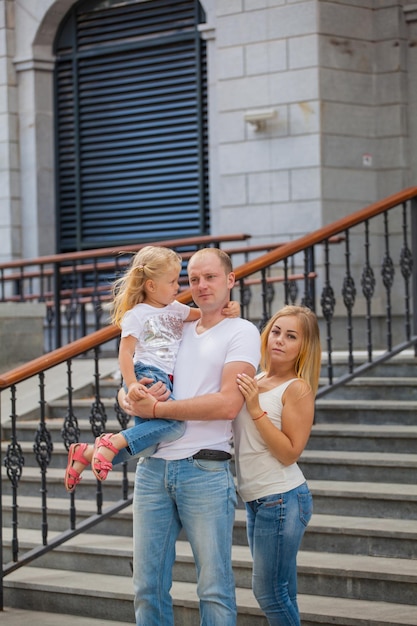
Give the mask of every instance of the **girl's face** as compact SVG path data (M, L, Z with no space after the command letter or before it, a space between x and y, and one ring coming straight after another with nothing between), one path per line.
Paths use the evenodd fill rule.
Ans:
M273 325L269 333L267 346L271 365L285 363L291 366L294 366L299 355L302 343L302 331L297 316L283 316L278 318Z
M145 302L155 306L161 307L172 303L178 294L179 288L179 271L175 268L168 268L166 272L162 276L155 280L148 280L146 284L146 297Z

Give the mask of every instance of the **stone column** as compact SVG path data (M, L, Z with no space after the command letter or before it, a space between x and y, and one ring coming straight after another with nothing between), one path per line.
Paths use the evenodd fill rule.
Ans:
M21 257L21 230L19 184L20 179L19 172L18 123L17 106L17 84L13 61L15 47L14 4L13 0L0 0L0 242L0 262Z

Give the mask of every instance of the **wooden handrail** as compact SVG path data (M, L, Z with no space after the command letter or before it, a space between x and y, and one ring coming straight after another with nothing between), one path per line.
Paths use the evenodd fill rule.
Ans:
M338 220L311 233L285 244L281 247L255 259L239 267L235 270L236 278L239 279L256 272L268 266L273 264L331 238L362 222L386 211L405 202L410 199L417 196L417 187L410 187L387 198L371 204L366 207Z
M27 379L37 374L78 356L116 337L120 334L120 330L114 325L109 325L84 337L74 341L67 345L56 349L29 362L15 368L0 376L0 390Z
M286 281L291 282L304 280L306 277L304 274L298 273L296 274L288 274L288 276L269 276L265 278L265 283L267 284L282 283ZM260 278L254 278L243 281L246 288L248 286L259 285L263 283L263 280ZM313 272L308 272L307 277L309 279L317 277L317 273Z
M94 264L94 263L71 266L60 266L60 273L63 275L69 275L74 272L83 273L98 271L114 270L115 266L115 261L105 261ZM230 255L237 254L244 254L256 252L261 252L273 250L283 246L286 242L280 242L276 243L256 244L222 249ZM10 282L19 280L36 279L52 277L54 273L53 268L46 268L46 269L21 273L6 274L1 279L6 282ZM81 293L86 289L93 293L95 288L93 286L89 288L79 288L62 290L62 294ZM32 293L24 297L25 300L33 300L41 297L39 293ZM188 260L194 254L194 250L186 253L181 253L182 260ZM6 298L7 301L13 301L17 302L21 300L21 296L17 294ZM345 239L342 237L333 237L329 239L329 243L339 243ZM130 259L125 259L117 265L120 269L126 266L130 263ZM45 300L50 299L54 295L50 292L44 292L42 295ZM101 285L97 290L102 291L106 289L110 290L110 286ZM26 261L22 261L23 266ZM43 259L50 257L41 257Z
M74 271L78 273L86 273L98 271L114 270L116 263L120 269L131 263L131 258L121 259L114 255L113 260L94 263L60 266L60 273L63 275L71 275ZM55 274L52 266L41 270L33 270L29 272L16 272L2 276L3 281L8 282L31 279L50 278ZM283 245L283 243L270 243L226 248L222 248L227 254L241 254L245 253L267 251ZM9 267L10 263L20 263L19 267L34 266L36 261L38 265L43 265L50 264L49 257L41 257L37 259L16 261L0 265L0 269L14 269ZM189 251L180 253L182 260L188 260L195 251ZM232 235L232 240L225 236L224 241L235 240L236 235ZM68 256L63 254L64 260L68 260ZM137 250L132 251L124 250L124 252L136 252ZM214 237L214 241L218 241L218 237ZM168 247L164 241L163 243L164 247ZM100 256L108 256L105 253ZM88 261L92 257L87 257ZM245 235L244 237L250 237Z
M144 247L150 245L156 245L173 248L178 248L190 246L195 246L206 245L225 242L242 241L249 239L252 235L240 233L242 234L218 235L206 235L189 238L183 238L151 242L143 242L139 244L94 249L77 252L57 254L35 258L12 261L0 264L0 269L7 269L18 268L24 265L42 265L66 261L73 261L106 256L114 256L118 254L130 252L135 252Z
M76 340L65 346L58 348L27 363L19 366L5 373L0 375L0 390L7 388L16 383L24 381L39 373L83 354L99 345L103 344L116 338L120 335L120 329L112 324L93 332L86 336ZM192 299L190 290L188 289L178 295L177 300L184 303L190 303Z

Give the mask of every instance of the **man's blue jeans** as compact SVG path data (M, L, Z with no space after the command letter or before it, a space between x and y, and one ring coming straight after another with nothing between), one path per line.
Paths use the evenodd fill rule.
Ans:
M261 608L264 612L271 626L300 626L300 620L297 602L297 579L296 560L301 541L313 511L312 497L306 482L298 487L286 493L267 496L246 504L247 516L247 529L248 539L253 558L253 588L254 594Z
M233 478L227 461L196 460L191 458L175 461L167 461L157 458L142 458L137 465L134 495L134 574L135 610L137 626L174 626L174 618L170 590L172 582L172 570L175 559L175 543L181 529L185 531L192 548L198 579L197 591L200 601L201 626L236 626L235 590L231 559L232 537L235 508L237 500Z
M136 416L134 417L135 424L130 428L120 431L128 443L128 448L123 449L116 455L112 461L113 465L129 460L135 456L151 456L157 448L157 443L174 441L183 435L186 427L185 422L175 420L161 419L147 419ZM151 378L153 382L146 386L150 386L159 381L163 382L166 386L168 390L172 392L173 383L168 374L159 368L138 362L135 365L135 371L136 379L147 378Z

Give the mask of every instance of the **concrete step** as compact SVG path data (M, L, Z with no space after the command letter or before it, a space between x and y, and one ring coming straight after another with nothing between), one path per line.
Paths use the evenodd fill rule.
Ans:
M417 449L417 425L407 426L402 425L360 424L316 423L313 427L307 449L312 450L332 450L380 452L387 452L413 454Z
M414 607L393 604L351 600L303 595L299 595L298 600L303 626L372 626L416 626L417 620ZM118 615L116 621L103 617L99 619L61 613L48 613L37 610L28 610L18 609L6 606L3 614L8 626L83 626L95 626L101 624L108 626L120 625L123 621ZM174 607L177 623L183 626L195 626L198 622L195 593L192 585L173 583L176 596ZM267 622L260 614L255 600L247 594L247 590L237 589L237 599L239 607L237 626L266 626ZM186 612L186 606L190 607L190 614ZM248 613L243 613L244 607ZM181 621L178 620L181 613Z
M411 350L406 350L387 361L375 365L375 360L385 353L381 351L374 351L374 363L370 369L365 372L362 376L371 377L383 377L387 378L404 377L417 377L417 359ZM333 376L334 380L340 376L346 374L346 365L348 361L348 352L340 351L332 354ZM355 351L353 358L354 368L368 363L369 361L366 351ZM322 365L322 374L323 378L328 378L328 361L326 352L323 352Z
M417 401L406 401L391 399L390 401L384 400L343 400L320 399L316 400L315 423L329 423L370 424L415 425L415 417L417 409Z
M388 512L390 518L417 520L417 484L401 484L391 483L313 480L308 480L313 495L315 512L323 514L353 516L376 518L385 518Z
M311 551L321 551L325 545L326 552L333 552L402 558L417 559L417 520L329 515L314 513L303 540L303 549ZM19 549L21 555L41 543L42 518L38 499L27 497L19 506ZM132 507L128 506L124 510L85 533L87 543L89 535L98 533L120 539L124 537L131 538L133 533ZM57 533L66 531L69 526L68 500L55 498L48 503L48 538L49 542ZM11 561L11 548L12 500L10 496L5 496L3 511L5 561ZM247 546L246 525L246 515L244 509L236 509L234 532L234 544ZM77 519L79 523L96 513L94 502L84 501L77 501Z
M300 551L297 559L298 567L298 586L300 593L333 596L339 598L358 599L374 601L387 601L402 604L409 604L417 607L417 596L415 592L417 580L417 564L415 560L402 559L333 553Z
M25 496L19 504L18 514L19 526L19 537L28 530L38 533L37 539L39 544L42 521L42 512L40 508L40 498L33 496ZM68 530L70 526L70 496L51 498L47 499L48 517L48 529L52 532L63 532ZM100 522L100 532L107 535L132 537L133 532L132 523L132 509L130 505L114 516ZM94 499L85 500L78 499L75 502L75 512L77 525L96 513L97 509ZM12 495L3 495L3 518L4 532L11 528L12 520ZM98 528L94 527L85 534L96 533ZM112 502L105 502L104 508L111 506Z
M27 379L16 385L16 401L19 419L37 419L39 415L39 382L36 377ZM93 359L81 358L72 360L71 385L73 389L74 399L79 395L83 396L86 390L91 393L95 383L95 364ZM46 371L44 381L44 397L47 405L66 395L69 382L66 362ZM10 390L5 390L1 395L0 400L1 410L0 415L2 428L9 426L10 418L12 411L12 400ZM101 358L99 366L100 370L99 387L101 380L106 380L105 388L112 377L113 373L118 369L117 358Z
M390 557L410 559L417 559L417 520L403 520L387 518L371 518L313 514L303 539L302 550L319 551L323 549L327 552L384 557Z
M417 558L417 524L415 520L385 518L377 519L366 517L352 517L314 513L303 540L303 547L307 550L323 550L327 552L342 552L375 556L384 556L402 558ZM38 498L26 497L19 506L19 546L21 555L28 548L27 541L31 541L30 548L40 544L41 538L42 518ZM131 537L133 532L132 509L129 505L119 513L101 522L99 526L90 530L88 534L98 532L112 536ZM58 533L68 530L70 518L69 500L54 498L48 501L48 518L49 540ZM247 545L246 528L246 515L244 509L236 509L234 532L234 544L239 545ZM12 513L12 496L5 496L3 510L4 536L5 550L10 550L8 539L11 535ZM80 523L97 512L93 501L79 500L76 504L77 521ZM7 559L11 559L10 551Z
M309 552L302 550L298 554L298 589L301 594L332 595L339 598L362 599L376 601L388 600L395 603L417 605L417 597L415 593L417 581L417 562L412 560L321 552ZM252 570L249 548L245 546L233 546L233 561L237 587L250 588ZM175 569L175 579L190 582L196 581L194 564L190 545L179 542L177 548L177 559Z
M408 356L382 366L317 402L316 421L309 445L301 461L313 494L315 511L304 538L299 558L299 600L303 626L330 625L374 626L417 625L415 590L417 582L417 428L415 419L417 404L417 359ZM131 553L132 519L131 506L33 564L6 576L5 606L21 606L56 612L73 612L85 619L97 618L103 623L113 620L133 623L131 584ZM35 420L18 424L18 440L26 459L19 483L18 522L20 554L41 542L41 480L33 450L39 410L37 397L31 412L21 414L37 416ZM62 442L61 429L68 405L55 394L49 397L47 427L54 443L54 457L47 472L47 496L49 539L68 528L71 498L64 489L63 478L67 455ZM239 607L238 626L266 626L266 622L249 588L251 581L251 561L246 539L245 514L240 501L234 529L234 559ZM185 537L181 534L173 588L176 620L182 626L199 623L193 559ZM91 472L87 470L75 494L76 520L81 521L95 512L94 505L98 488L103 491L103 508L121 498L120 469L115 469L104 484L98 484ZM93 440L89 418L94 397L92 378L78 375L78 383L74 396L74 410L82 432L81 440ZM107 416L106 430L112 432L121 429L115 417L114 403L119 381L117 377L100 378L100 391ZM9 482L3 473L3 519L6 556L10 557L12 502ZM135 460L128 468L129 487L133 489ZM37 570L45 573L46 582L32 573ZM336 362L346 363L346 355L338 355ZM392 373L394 378L386 381L384 373ZM107 570L109 574L101 580L102 572ZM109 561L109 540L112 557Z
M417 449L417 425L406 426L402 425L358 424L334 423L316 423L313 427L307 450L320 450L377 452L381 453L388 452L402 454L413 454ZM61 432L62 424L57 421L53 421L46 424L53 443L53 453L50 467L65 469L67 462L67 451L62 441ZM18 431L19 441L25 461L25 467L38 466L33 449L33 445L37 424L30 422L19 427ZM95 440L90 431L83 431L81 440L91 443ZM120 430L120 425L112 420L107 423L109 432L114 432ZM4 440L1 444L3 459L9 444L9 440Z
M303 626L371 626L415 626L417 622L414 607L392 604L340 599L329 597L318 598L317 596L300 595L298 598ZM18 609L7 606L3 613L7 626L78 626L98 626L102 624L109 626L115 626L123 623L119 618L115 621L103 617L99 619L68 614L48 613L37 610L28 610ZM177 596L175 606L175 617L181 612L180 594L182 594L183 609L181 620L177 622L183 626L195 626L198 622L198 616L195 607L196 601L192 586L185 584L174 585ZM246 590L237 589L237 598L240 612L237 621L237 626L266 626L267 622L263 617L256 613L256 601L248 596ZM185 612L185 605L192 607L192 612L189 618ZM245 604L248 615L241 613Z
M7 607L20 606L23 601L28 609L45 610L45 606L56 613L68 613L82 616L116 620L120 623L134 623L132 581L130 576L105 575L97 573L83 573L64 570L52 570L33 567L15 571L5 578L5 600ZM198 621L198 601L194 584L174 581L172 588L175 622L184 626L194 626ZM267 622L262 614L250 589L237 589L237 600L239 608L238 626L266 626Z
M402 617L417 619L417 605L410 600L415 600L415 581L417 574L415 570L404 569L404 560L397 566L393 559L373 559L332 555L317 561L317 554L300 553L300 575L299 598L302 623L319 624L324 610L329 609L328 599L333 598L333 613L329 612L327 619L332 616L334 621L325 623L350 623L341 621L337 611L339 607L350 605L353 612L351 616L359 617L354 608L356 602L368 601L367 621L357 624L413 624L412 620L401 622ZM26 608L44 610L47 605L51 611L98 617L102 616L106 619L117 619L121 622L132 622L132 582L130 576L117 575L35 567L25 567L10 573L5 579L5 606L18 606L24 600ZM194 582L184 581L176 579L172 588L177 623L196 623L181 620L181 610L185 605L197 611L197 602ZM237 585L237 594L239 609L244 624L257 624L252 620L262 616L250 589ZM397 615L392 622L377 621L381 616L381 603L385 609L385 614L393 616L392 609L397 608ZM323 595L318 593L318 585L329 575L331 580L326 580L330 593ZM343 582L344 566L350 569L347 582ZM380 574L382 561L391 561L385 568L384 576ZM192 572L194 567L192 561L187 571ZM340 589L344 589L345 593L340 595ZM385 600L377 599L380 594ZM178 568L176 574L182 575ZM388 598L393 602L386 602Z
M379 483L390 482L417 484L417 454L404 454L377 452L362 452L331 450L316 450L306 449L298 462L305 475L312 480L330 480L353 481L375 482Z
M53 452L50 463L49 468L58 469L64 475L68 460L68 453L62 440L60 441L52 441L53 447ZM35 453L33 449L34 440L24 440L20 442L20 446L24 459L24 468L38 468L39 466ZM2 441L1 447L3 458L7 451L9 441ZM137 459L132 459L128 464L129 468L134 472L137 463ZM92 435L81 438L83 442L93 443L94 439ZM114 465L113 472L118 472L122 471L123 466L122 464Z
M389 483L358 481L360 482L325 479L307 479L314 498L314 507L316 513L365 517L387 517L388 512L390 518L417 520L417 484L407 483ZM83 474L83 478L75 493L75 508L79 507L82 512L83 502L94 502L97 494L97 488L101 487L105 505L118 500L123 496L120 480L120 473L113 471L104 483L98 483L91 471L87 469ZM69 515L70 496L66 492L63 482L63 473L61 469L48 469L47 475L48 483L47 501L48 507L52 506L55 498L66 500L65 513ZM24 468L24 473L18 487L19 496L33 496L39 493L38 508L41 502L41 486L39 470L34 468ZM10 481L3 480L3 495L11 495ZM130 490L133 491L134 475L132 471L128 475Z
M87 420L88 422L90 416L92 407L95 400L94 395L90 396L86 396L74 400L73 405L74 411L79 421ZM67 399L66 397L61 399L57 399L48 403L47 410L47 417L50 419L63 419L68 411ZM106 397L104 394L101 398L102 405L108 418L114 418L115 413L114 409L115 397Z
M105 625L108 626L120 626L119 620L115 621L109 620L90 618L66 614L60 614L49 612L44 612L37 610L26 610L18 608L5 607L0 614L0 620L4 620L4 624L8 626L99 626Z
M346 384L337 388L326 396L327 399L348 399L350 400L359 398L362 400L392 400L394 394L400 400L417 401L417 377L405 376L390 378L387 385L387 377L369 376L364 377L358 377ZM321 384L325 384L326 380L321 380Z
M357 517L342 515L328 515L314 512L308 526L302 542L302 549L310 551L321 551L372 556L380 556L411 559L417 559L417 520L367 517ZM244 510L238 509L235 516L234 535L234 544L247 545L246 528L246 514Z
M117 466L118 469L111 472L106 480L102 482L96 480L90 468L87 468L83 473L81 484L77 487L76 494L76 501L83 500L94 500L98 489L102 492L104 500L107 503L116 501L123 497L121 481L122 479L122 466ZM19 497L26 496L30 496L41 492L41 476L39 468L24 466L18 489L19 493ZM47 473L47 499L60 498L67 498L69 509L70 495L65 491L64 480L64 470L61 468L48 468ZM11 493L11 485L8 480L4 480L2 485L3 493L7 495ZM134 470L128 472L128 477L129 490L132 491L134 483Z
M29 442L33 444L35 435L39 427L39 420L30 419L32 420L18 420L16 427L16 432L19 443ZM53 444L62 444L63 442L61 431L63 427L63 418L47 418L45 421L45 426L51 437ZM94 436L93 436L90 423L88 419L79 419L75 405L74 412L77 418L79 428L81 432L80 441L90 442L94 442ZM105 432L120 432L121 426L117 419L116 419L114 411L108 415L105 424ZM10 424L6 424L3 428L3 441L10 441L12 434Z

